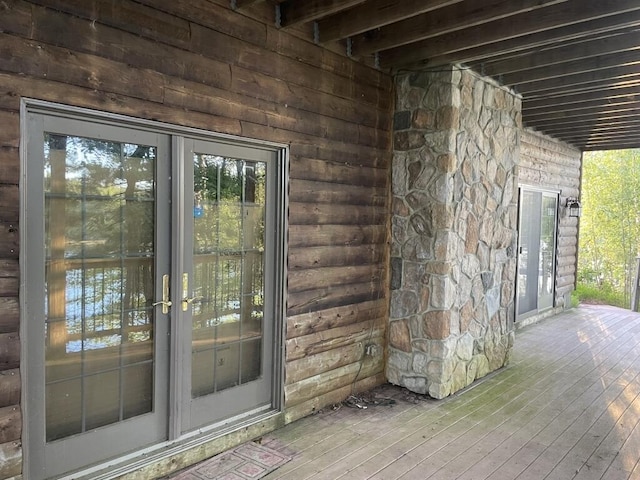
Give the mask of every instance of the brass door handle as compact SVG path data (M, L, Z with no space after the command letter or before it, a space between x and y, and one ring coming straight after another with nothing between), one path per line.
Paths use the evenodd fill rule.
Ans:
M197 300L200 300L205 297L199 296L193 296L195 297L188 298L184 298L182 301L182 307L183 311L186 311L188 309L188 305L192 303Z
M163 287L162 285L163 299L160 301L152 303L153 306L162 305L162 313L166 315L169 311L169 307L171 307L172 303L170 299L169 281L170 279L168 274L164 274L162 279Z
M164 308L167 307L167 308L172 306L172 302L170 301L166 301L162 300L164 301L160 301L152 303L152 306L163 305L163 313L167 313L168 312L164 311Z

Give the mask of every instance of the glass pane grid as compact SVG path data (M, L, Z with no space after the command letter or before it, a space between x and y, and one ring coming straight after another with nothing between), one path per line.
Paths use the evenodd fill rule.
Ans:
M264 290L263 277L265 177L266 167L263 163L240 160L197 153L194 157L194 273L195 295L202 300L193 309L192 382L192 396L196 397L213 393L254 380L261 375L262 320Z
M153 361L153 311L151 305L154 294L154 186L156 148L78 137L45 134L45 151L46 346L45 371L46 399L46 440L53 441L152 411Z

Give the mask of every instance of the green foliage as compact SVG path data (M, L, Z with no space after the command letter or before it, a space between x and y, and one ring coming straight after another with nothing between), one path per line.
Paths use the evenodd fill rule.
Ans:
M575 290L571 292L571 308L576 308L580 303L580 299L577 291Z
M629 304L640 240L640 150L631 150L584 153L582 188L583 215L580 221L580 249L578 271L578 282L581 288L587 289L593 297L612 304L624 306Z
M623 293L615 290L612 286L608 285L578 284L577 288L572 294L572 306L576 306L580 303L603 304L618 306L624 308L629 308L629 302Z

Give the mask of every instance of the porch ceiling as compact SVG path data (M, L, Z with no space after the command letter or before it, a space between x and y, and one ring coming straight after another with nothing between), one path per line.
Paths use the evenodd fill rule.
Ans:
M436 68L453 63L464 64L511 87L523 96L523 124L572 144L582 150L640 148L640 0L286 0L235 0L236 8L241 9L260 3L273 3L282 29L304 28L317 42L329 46L339 41L351 56L393 71L421 68Z

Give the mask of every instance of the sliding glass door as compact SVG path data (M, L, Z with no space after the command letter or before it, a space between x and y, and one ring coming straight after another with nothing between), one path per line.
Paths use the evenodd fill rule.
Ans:
M553 306L555 286L556 230L557 223L558 195L555 193L539 191L522 188L520 194L519 250L518 263L518 282L517 286L518 300L518 318L545 310Z

